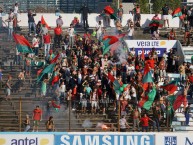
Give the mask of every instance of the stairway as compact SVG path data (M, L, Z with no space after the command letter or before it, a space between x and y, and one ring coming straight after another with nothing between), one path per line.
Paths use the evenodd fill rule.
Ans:
M184 54L185 56L185 60L186 62L190 62L191 64L191 58L193 55L193 51L192 47L183 47Z
M18 129L19 126L18 115L16 111L14 105L13 107L13 103L9 101L5 101L4 99L0 98L0 130L3 131L7 131L11 132L12 130L12 132L19 131L19 127Z

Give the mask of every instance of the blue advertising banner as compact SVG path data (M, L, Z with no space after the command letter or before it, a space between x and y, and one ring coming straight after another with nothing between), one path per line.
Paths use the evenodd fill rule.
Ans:
M162 57L164 53L167 49L165 48L157 48L155 49L158 55L158 57ZM142 54L142 48L135 48L135 54L139 56ZM153 49L151 48L145 48L144 51L145 57L148 57L149 52Z
M95 134L87 133L76 134L74 133L70 133L68 134L60 134L62 135L56 134L55 137L55 145L155 145L155 135L147 134L136 134L136 135L133 133L116 133L112 134L106 133Z

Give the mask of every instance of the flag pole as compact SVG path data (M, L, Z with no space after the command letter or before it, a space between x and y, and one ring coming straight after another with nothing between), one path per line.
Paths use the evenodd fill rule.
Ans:
M120 98L119 96L118 105L118 132L120 132L120 123L119 125L120 116L121 110L120 112L121 108L120 110L121 107L120 102Z
M71 99L70 97L69 104L69 133L71 129Z
M20 98L19 105L20 103L19 108L19 130L21 133L21 126L22 120L21 113L22 111L21 110L22 106L21 108L22 104L22 100L20 95Z

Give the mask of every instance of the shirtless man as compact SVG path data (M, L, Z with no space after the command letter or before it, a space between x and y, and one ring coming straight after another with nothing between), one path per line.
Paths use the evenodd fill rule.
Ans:
M137 130L139 131L139 124L138 123L141 117L140 112L139 113L137 106L133 111L133 131L135 131L135 127L137 126Z

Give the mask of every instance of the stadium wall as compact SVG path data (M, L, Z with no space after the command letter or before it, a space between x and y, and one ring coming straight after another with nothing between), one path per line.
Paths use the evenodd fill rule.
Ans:
M143 132L135 133L137 132L132 133L110 132L87 132L89 133L81 132L75 132L77 133L71 132L63 132L57 133L53 132L53 133L42 132L34 133L35 132L27 133L13 133L1 132L0 135L0 144L3 145L193 145L193 133L189 132L178 132L180 133L175 132L155 133L147 132L149 133L141 133Z
M37 16L34 17L36 23L41 20L41 16L44 16L45 20L51 28L56 26L56 20L58 17L54 14L56 13L37 13ZM61 15L64 22L63 28L64 27L69 27L70 24L72 20L75 16L79 18L80 21L81 19L81 15L75 13L69 14L65 13L67 14L59 14ZM148 27L149 24L151 20L154 15L152 14L141 14L141 27L143 28ZM99 14L93 14L93 13L88 16L88 22L90 27L95 27L97 23L97 21L101 20L103 21L101 17L99 17ZM18 24L23 27L27 27L28 25L28 20L27 13L22 13L18 15L18 20L20 20L22 21ZM171 15L170 14L169 19L170 27L177 28L179 28L179 22L180 24L179 18L174 18L173 20ZM125 26L127 22L128 19L133 19L133 18L132 14L124 14L123 17L122 25ZM115 21L111 20L111 27L115 27L114 22ZM6 15L3 16L3 20L7 19L8 17L7 13ZM158 16L161 18L161 15Z

